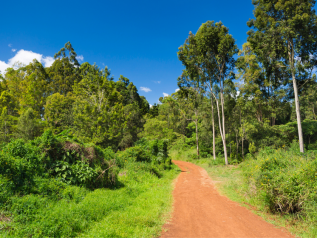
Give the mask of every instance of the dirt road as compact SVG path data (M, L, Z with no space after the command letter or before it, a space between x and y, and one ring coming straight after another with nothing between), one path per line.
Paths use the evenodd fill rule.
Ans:
M276 228L273 225L266 222L260 217L245 208L223 196L221 196L215 188L212 181L204 169L191 163L180 161L173 162L180 167L182 171L176 182L173 194L174 200L174 205L172 219L163 228L168 230L163 232L161 237L213 237L217 238L228 237L232 238L261 237L271 238L276 237L294 237L287 232Z

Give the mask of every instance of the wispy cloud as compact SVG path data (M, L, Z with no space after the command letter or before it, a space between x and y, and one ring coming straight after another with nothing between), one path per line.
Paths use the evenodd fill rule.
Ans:
M163 92L164 97L168 97L170 95L168 94Z
M45 67L49 67L54 63L55 59L52 57L49 56L45 57L41 60L44 62L45 66Z
M8 47L12 47L12 44L8 44Z
M144 87L140 87L140 90L145 92L149 92L152 91L150 88Z
M16 50L17 49L12 49L12 52L15 52Z
M162 82L160 81L153 81L154 83L159 84Z
M78 61L83 61L84 59L83 55L80 55L76 57Z

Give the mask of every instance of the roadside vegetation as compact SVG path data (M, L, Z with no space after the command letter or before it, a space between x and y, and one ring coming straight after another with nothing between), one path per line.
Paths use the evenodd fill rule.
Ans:
M26 143L21 140L14 140L1 148L1 173L0 186L1 212L0 235L6 237L72 237L76 236L127 237L151 237L159 234L171 208L171 200L172 180L177 176L177 171L167 154L167 142L155 140L150 142L145 140L139 141L136 146L115 154L111 149L102 149L91 144L82 143L78 139L69 137L65 134L55 135L49 129L40 137Z

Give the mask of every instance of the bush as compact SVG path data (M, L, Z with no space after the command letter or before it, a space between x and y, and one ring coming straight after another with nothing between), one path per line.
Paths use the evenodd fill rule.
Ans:
M317 195L315 191L317 184L317 161L315 152L306 152L305 156L298 151L298 144L294 143L289 149L281 149L275 150L267 148L259 152L256 160L250 159L243 164L243 168L244 174L248 187L247 191L250 196L256 196L265 203L266 207L272 212L286 213L298 213L307 216L310 214L308 204L316 203L317 199Z
M129 164L129 168L131 168L131 163L139 169L150 172L154 174L159 177L161 177L161 171L166 169L170 169L172 163L170 158L168 155L168 140L151 140L141 139L140 141L136 142L134 147L129 148L124 151L118 153L118 155L116 158L117 163L119 164L121 168L126 168Z
M27 194L33 189L35 177L49 178L57 178L64 183L86 187L92 189L110 186L116 184L117 168L115 161L114 153L109 151L109 149L104 150L97 146L91 144L85 145L70 138L66 138L62 135L54 135L50 130L45 132L42 136L33 141L25 142L20 139L15 140L3 147L0 153L0 174L9 181L13 183L13 189Z

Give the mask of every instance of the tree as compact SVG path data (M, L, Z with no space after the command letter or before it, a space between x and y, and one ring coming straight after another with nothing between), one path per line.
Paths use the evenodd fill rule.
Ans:
M144 97L140 96L136 87L129 79L121 75L120 75L119 79L116 83L116 90L121 94L123 99L124 113L127 120L126 122L126 126L123 131L119 145L122 150L133 145L139 138L138 134L142 131L145 120L143 117L149 110L149 104Z
M214 80L213 76L217 70L212 59L207 58L209 57L204 57L199 50L198 42L195 35L190 32L188 37L185 41L184 45L179 48L178 56L181 61L186 68L186 74L191 78L195 80L205 81L204 82L208 87L209 91L212 93ZM216 138L215 131L214 108L213 97L210 92L211 108L211 113L212 117L211 119L212 123L213 139L213 155L214 161L216 158L216 149L215 136Z
M199 80L193 80L189 77L188 73L184 70L182 76L178 78L178 85L180 89L178 92L179 96L180 94L179 101L180 106L179 109L184 118L188 121L192 121L195 125L196 147L198 159L199 157L199 131L198 127L200 114L200 109L203 102L203 95Z
M67 129L71 129L73 125L73 104L75 99L73 95L69 93L65 96L58 93L49 96L46 101L45 110L45 119L47 122L47 126L55 132L58 133L62 132L62 131Z
M128 116L124 114L123 97L116 89L116 83L110 79L110 71L103 71L101 77L93 73L89 73L78 83L74 85L74 90L75 100L73 108L73 113L74 123L73 129L75 134L80 138L86 142L91 142L106 147L111 146L115 149L117 149L128 120Z
M40 135L40 125L36 117L32 108L28 108L28 109L24 111L24 113L19 117L17 125L17 133L18 137L23 139L26 140L31 140Z
M81 79L80 73L79 64L76 58L77 55L72 46L68 41L63 48L59 52L54 55L55 60L51 67L47 68L47 73L49 77L50 81L50 94L59 93L66 96L68 92L72 92L74 84L79 82Z
M18 115L16 107L16 103L15 99L12 95L8 90L4 90L1 92L0 99L0 114L1 112L0 119L0 140L3 142L9 142L13 136L16 128L16 126Z
M179 58L183 63L193 79L202 80L209 89L209 91L215 100L216 102L218 113L220 134L223 142L226 165L228 162L226 143L225 119L224 106L224 83L233 75L232 73L235 63L233 56L237 53L237 47L234 39L229 33L229 29L224 26L221 22L217 23L213 21L207 21L206 23L202 24L196 34L197 35L190 34L189 38L185 41L185 45L179 48ZM219 86L220 92L220 103L222 112L220 117L218 97L213 93L213 86L216 82ZM210 106L214 106L212 102Z
M291 74L294 92L296 115L297 120L300 151L304 153L304 145L301 121L298 88L296 77L296 65L299 60L302 62L310 62L309 65L314 64L317 51L317 20L314 8L315 0L294 0L290 1L282 0L252 0L255 7L254 15L256 17L248 22L248 27L253 27L256 31L250 30L248 39L256 53L261 51L270 56L273 61L278 61L276 64L280 67L285 67Z

